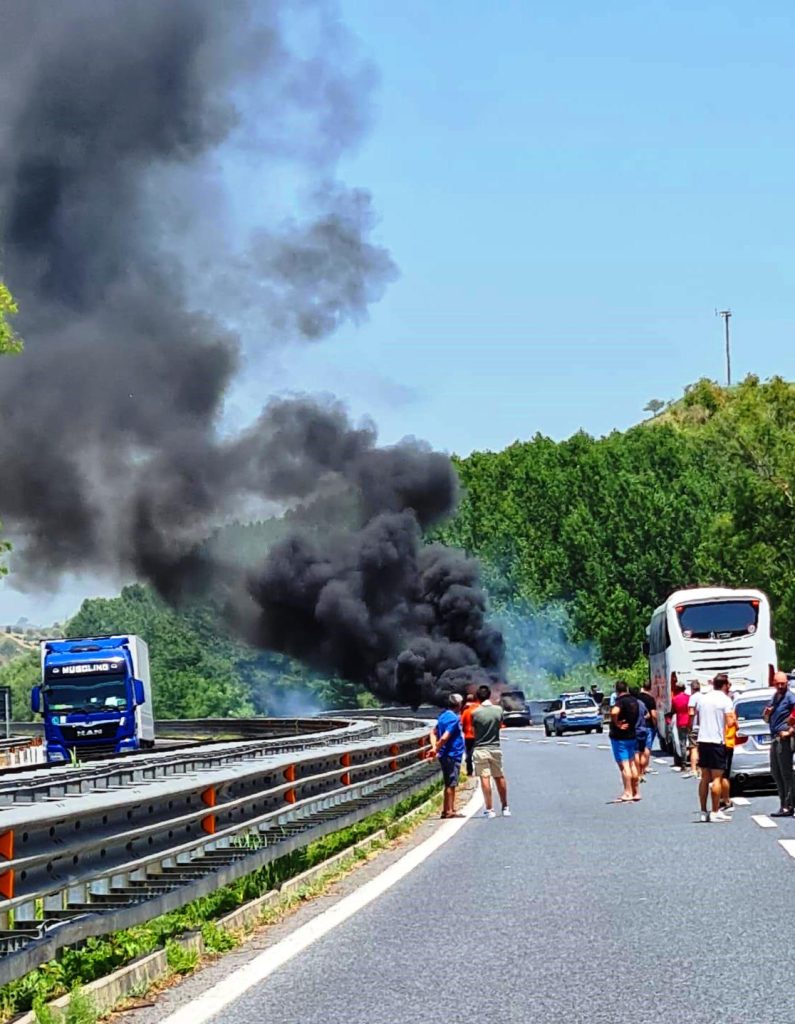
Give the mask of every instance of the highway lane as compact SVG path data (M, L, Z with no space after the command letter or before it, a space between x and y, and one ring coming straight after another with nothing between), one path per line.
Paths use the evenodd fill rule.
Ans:
M774 809L774 797L753 797L729 825L697 823L696 785L659 764L638 805L607 804L619 791L618 775L602 736L545 741L538 730L509 731L505 744L513 818L468 821L460 832L397 885L214 1016L218 1024L258 1024L266 1020L307 1024L397 1024L440 1019L457 1024L539 1021L617 1022L631 1014L704 1024L779 1022L795 1018L795 986L791 984L788 886L795 886L795 862L777 840L795 840L795 822L783 821L778 828L759 828L750 816Z

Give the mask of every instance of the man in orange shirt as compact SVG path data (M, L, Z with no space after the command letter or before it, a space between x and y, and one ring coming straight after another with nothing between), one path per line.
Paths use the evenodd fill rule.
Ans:
M471 777L474 773L473 760L473 752L475 740L474 724L472 720L472 714L480 705L475 693L467 693L463 710L461 714L461 723L465 744L465 759L467 775Z

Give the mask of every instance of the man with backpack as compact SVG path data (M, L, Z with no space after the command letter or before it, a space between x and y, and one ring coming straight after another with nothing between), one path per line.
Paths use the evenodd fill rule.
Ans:
M641 800L638 790L638 772L636 760L637 743L636 730L639 713L638 700L629 694L627 683L620 679L615 686L616 699L610 713L609 733L612 751L622 779L623 791L615 802L627 802Z

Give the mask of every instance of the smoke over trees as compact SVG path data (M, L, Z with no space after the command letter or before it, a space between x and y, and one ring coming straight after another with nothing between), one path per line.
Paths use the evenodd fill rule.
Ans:
M218 430L225 395L238 370L240 327L255 350L320 341L344 322L361 320L397 272L387 251L371 240L374 218L369 194L336 180L336 161L367 127L370 69L357 60L331 4L194 0L72 0L68 3L0 1L3 31L0 41L0 230L8 279L20 297L27 352L0 370L0 510L19 542L18 573L39 583L65 571L107 568L150 580L170 601L220 594L229 623L254 642L335 669L387 696L413 700L433 690L444 671L469 666L496 672L501 660L501 637L486 625L476 565L456 553L422 545L421 530L451 513L456 503L455 475L446 458L413 441L379 449L372 425L353 426L338 405L301 399L268 403L258 421L235 438ZM247 573L209 558L201 542L215 525L250 501L306 502L324 533L291 537L271 551L264 566ZM257 167L272 213L241 239L222 168L231 155ZM284 197L284 180L300 184Z

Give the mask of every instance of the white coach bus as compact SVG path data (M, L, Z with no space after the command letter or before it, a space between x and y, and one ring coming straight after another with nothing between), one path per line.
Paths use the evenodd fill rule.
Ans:
M657 703L661 741L667 745L670 738L663 735L663 715L670 710L672 685L678 681L684 683L689 692L692 681L707 683L719 672L725 672L729 677L733 691L770 686L777 664L775 643L771 634L771 618L769 600L763 592L753 589L710 588L683 589L675 592L653 612L644 648L649 660L649 674L652 692Z

